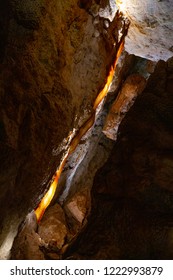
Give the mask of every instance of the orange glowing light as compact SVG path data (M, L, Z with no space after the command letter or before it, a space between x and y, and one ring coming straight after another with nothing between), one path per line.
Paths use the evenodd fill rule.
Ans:
M96 109L105 96L106 96L113 79L114 73L114 69L111 65L111 69L108 75L107 80L107 81L104 87L98 95L94 103L93 109L96 110Z
M35 214L38 222L40 221L43 216L44 213L47 208L51 202L55 194L57 188L58 182L59 179L62 171L64 167L69 154L69 149L63 158L63 159L60 165L58 170L56 172L53 178L53 180L49 188L49 189L44 196L38 206L36 210L35 209Z
M39 205L35 211L36 217L38 222L40 221L45 211L51 202L55 194L60 176L69 155L73 153L81 139L85 134L92 126L94 123L96 111L97 108L100 103L107 94L109 90L109 88L112 82L116 66L118 59L120 56L124 46L124 41L122 41L118 49L113 66L112 65L108 75L105 86L104 87L98 95L94 103L93 107L94 111L91 116L84 124L79 130L76 136L72 139L68 150L63 158L58 170L56 172L53 178L53 180L48 191L46 193L42 199Z
M107 94L109 90L109 88L112 82L116 66L116 65L121 54L124 47L124 41L122 41L118 49L114 63L109 72L106 83L104 87L98 95L94 103L93 109L96 110L96 109L100 103Z

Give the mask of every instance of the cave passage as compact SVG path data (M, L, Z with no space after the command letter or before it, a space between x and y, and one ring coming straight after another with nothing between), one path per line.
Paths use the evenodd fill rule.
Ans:
M40 222L40 221L43 216L45 211L51 202L55 194L58 184L59 179L65 165L68 158L73 152L76 148L81 139L89 129L93 126L95 119L96 114L96 110L99 105L103 99L104 99L108 92L114 76L114 74L119 57L120 57L124 47L124 43L125 37L127 33L129 24L126 26L125 20L124 22L124 32L119 42L116 47L115 59L114 60L113 65L111 65L104 88L101 90L96 99L93 106L93 112L92 114L88 119L82 126L77 133L72 139L69 145L69 147L62 160L59 167L56 172L52 180L52 182L48 190L35 210L35 214L38 222Z
M115 259L173 259L173 129L173 24L172 20L173 8L171 1L97 0L10 1L2 0L0 4L0 124L0 210L1 214L0 225L0 259L27 260L52 260L73 259L78 260Z

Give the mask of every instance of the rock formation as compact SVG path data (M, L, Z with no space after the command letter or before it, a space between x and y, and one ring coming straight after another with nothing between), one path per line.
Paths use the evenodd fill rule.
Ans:
M1 0L0 5L0 159L0 259L10 258L10 249L12 245L11 259L60 259L64 258L97 259L172 258L172 140L173 102L172 98L173 84L173 60L155 62L161 59L166 60L172 56L172 41L173 28L171 14L173 7L170 1L140 1L140 8L136 1L117 1L117 7L114 0L54 0L50 1L36 0ZM81 140L76 150L69 158L63 171L55 197L38 226L34 211L47 189L67 147L70 140L93 112L93 105L97 95L103 87L114 59L120 39L130 19L129 31L125 41L125 51L120 59L108 97L98 108L94 125ZM120 128L115 127L116 119L111 119L114 142L106 137L103 133L110 126L104 122L118 110L118 126L122 120ZM132 90L131 102L136 101L125 117L124 111L129 109L128 92ZM133 80L134 76L139 78L142 86L136 91ZM145 83L147 83L145 90L141 93Z
M173 212L173 189L172 185L173 181L173 133L172 129L173 117L173 98L172 94L173 82L172 75L173 74L172 60L167 63L160 61L156 67L155 72L152 74L144 91L137 99L133 106L129 111L120 126L118 138L110 157L106 164L98 171L93 184L92 193L91 212L85 230L71 248L65 257L72 259L173 259L173 247L172 239L173 221L172 216Z
M84 121L92 109L93 102L99 90L104 84L108 69L112 60L113 44L100 32L98 37L94 36L96 29L93 23L94 17L79 7L77 0L69 1L24 1L10 0L7 5L5 0L0 2L1 24L1 52L0 121L1 141L0 150L1 163L0 172L0 180L1 190L0 194L1 228L1 244L8 233L9 226L13 227L14 236L19 223L29 210L36 206L43 192L59 164L62 153L55 153L56 149L73 128Z
M161 59L166 61L169 58L173 56L173 24L172 20L173 8L172 0L161 1L155 0L143 0L139 1L135 0L116 0L116 2L121 11L128 17L131 22L131 24L128 35L126 39L126 43L125 48L127 52L134 54L138 56L146 58L150 60L157 61Z

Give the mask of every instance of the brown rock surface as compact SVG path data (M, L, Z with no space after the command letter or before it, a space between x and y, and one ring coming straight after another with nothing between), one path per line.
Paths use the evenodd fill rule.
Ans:
M173 82L172 77L173 69L171 62L167 64L160 60L144 91L137 99L134 105L127 114L120 127L120 134L110 157L106 164L98 171L94 181L92 192L92 208L90 217L88 219L88 224L75 243L71 247L64 257L76 259L173 259L173 253L172 233L173 225L173 132L172 128L173 120L173 99L172 90Z
M64 244L66 236L67 236L67 229L65 216L63 211L59 204L55 204L54 206L50 207L44 215L38 227L38 232L39 236L43 239L46 244L50 244L51 242L55 242L54 243L58 249L61 249Z
M0 2L0 34L1 38L0 43L0 163L0 209L1 215L0 224L1 230L0 245L8 234L11 223L15 229L28 211L37 205L39 195L43 192L59 163L61 157L61 153L52 153L68 134L73 127L78 125L79 116L87 117L91 110L95 98L99 90L103 85L112 56L112 47L107 37L103 38L102 33L95 37L95 29L92 16L87 13L84 9L80 9L77 0L67 1L44 1L38 0L34 1L26 0L19 1L9 0L7 4L5 0ZM0 259L4 255L0 253Z
M27 215L27 216L24 222L20 226L17 237L14 240L14 241L11 253L11 259L16 260L44 260L44 255L40 248L42 244L40 236L36 233L37 226L36 217L33 211Z
M116 98L111 107L105 122L105 124L103 128L103 133L109 138L113 140L117 140L117 134L119 126L126 113L128 112L130 107L132 106L135 101L136 97L143 91L146 83L146 81L144 77L138 74L135 74L128 76Z
M90 206L90 202L89 191L85 190L82 191L77 193L69 200L69 201L65 203L65 208L66 212L69 212L73 217L74 218L81 224L82 224L85 218L88 213Z

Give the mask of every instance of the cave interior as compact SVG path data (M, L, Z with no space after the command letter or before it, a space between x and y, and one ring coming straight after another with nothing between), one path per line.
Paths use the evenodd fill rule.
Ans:
M173 0L162 1L108 0L51 0L0 0L0 259L23 260L118 260L173 259L173 19Z

